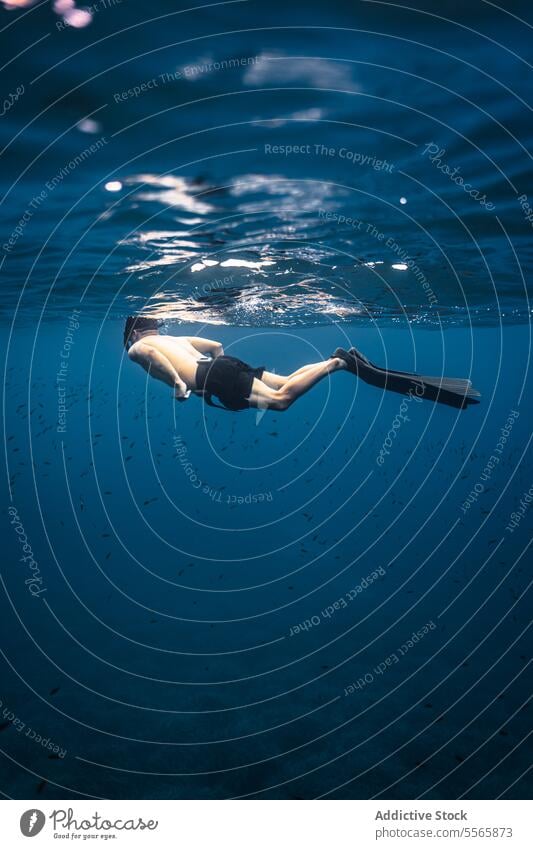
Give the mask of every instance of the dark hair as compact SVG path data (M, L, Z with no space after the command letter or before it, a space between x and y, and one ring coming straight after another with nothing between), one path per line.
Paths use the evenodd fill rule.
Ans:
M135 331L143 331L154 330L157 334L159 331L160 322L156 319L140 316L128 316L126 320L124 331L124 347L127 348L130 341L131 334Z

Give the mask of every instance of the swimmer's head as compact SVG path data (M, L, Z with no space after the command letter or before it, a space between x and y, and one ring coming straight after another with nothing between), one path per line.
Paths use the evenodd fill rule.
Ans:
M159 334L160 321L153 318L141 316L129 316L126 320L124 331L124 347L128 348L132 344L144 335L150 334L155 335Z

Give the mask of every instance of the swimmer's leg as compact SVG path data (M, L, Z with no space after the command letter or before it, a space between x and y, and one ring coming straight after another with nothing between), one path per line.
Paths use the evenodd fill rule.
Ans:
M264 370L261 380L264 383L269 387L273 389L279 389L294 377L307 371L314 368L316 364L309 364L304 366L287 376L275 374Z
M340 358L332 357L325 361L307 366L287 378L285 383L275 390L261 380L254 379L252 386L252 391L248 400L251 407L282 411L287 409L299 398L325 377L336 371L346 369L346 363Z

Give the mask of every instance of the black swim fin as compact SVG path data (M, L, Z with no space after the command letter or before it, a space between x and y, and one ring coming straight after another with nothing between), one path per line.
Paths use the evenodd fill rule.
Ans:
M382 368L373 364L361 353L354 348L347 351L339 347L332 356L339 357L345 361L350 371L369 384L395 392L442 403L458 408L463 408L471 404L479 402L480 393L473 389L471 381L467 379L426 376L413 373L396 371Z

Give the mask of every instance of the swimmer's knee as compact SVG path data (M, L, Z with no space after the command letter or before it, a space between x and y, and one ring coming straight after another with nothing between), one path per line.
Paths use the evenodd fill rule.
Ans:
M285 411L289 408L292 403L294 399L286 392L282 390L274 393L274 397L271 403L271 409L278 411Z

